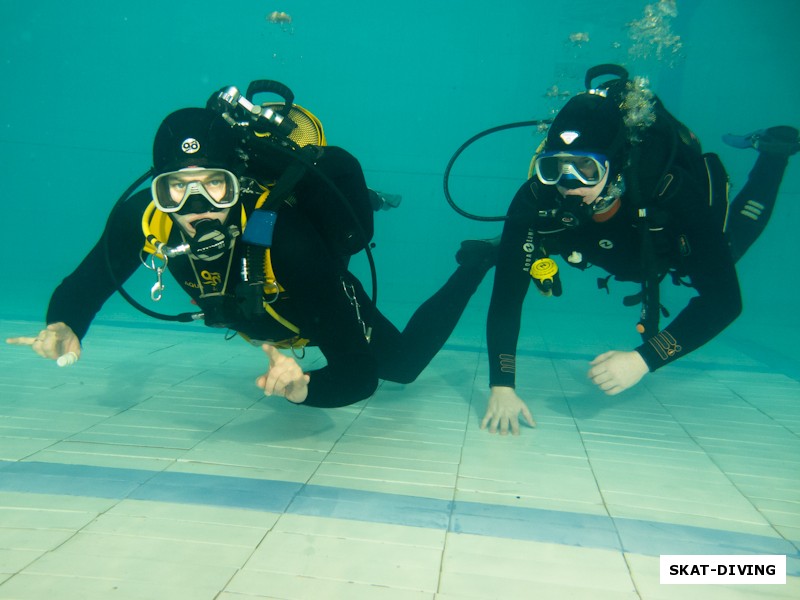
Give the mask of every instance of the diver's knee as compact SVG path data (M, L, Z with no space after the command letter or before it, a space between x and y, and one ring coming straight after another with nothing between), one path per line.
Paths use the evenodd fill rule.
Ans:
M422 369L416 368L416 367L412 369L406 368L399 370L394 370L382 376L383 379L396 383L404 385L411 384L418 378L421 373Z

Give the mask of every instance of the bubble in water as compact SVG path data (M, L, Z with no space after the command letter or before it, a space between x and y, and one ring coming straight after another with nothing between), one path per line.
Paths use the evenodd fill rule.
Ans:
M586 43L590 42L590 38L588 32L573 32L568 36L569 41L574 45L579 47Z
M658 60L664 60L671 64L680 54L682 43L679 36L672 31L672 19L678 15L676 0L659 0L659 1L645 6L642 18L626 24L632 44L628 51L634 59L646 59L653 55Z
M292 23L292 17L288 13L280 11L273 11L266 16L266 20L271 23L282 24L286 25Z
M623 119L627 128L629 141L637 143L641 140L641 136L645 130L655 123L656 119L655 108L655 95L649 87L649 80L645 77L636 77L626 84L626 90L621 107L624 111Z
M547 89L543 97L554 98L567 98L571 96L571 92L565 90L561 90L557 85L553 85Z

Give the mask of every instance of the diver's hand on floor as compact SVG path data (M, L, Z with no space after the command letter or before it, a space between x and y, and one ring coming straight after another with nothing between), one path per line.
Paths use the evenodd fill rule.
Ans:
M513 388L501 386L492 386L486 412L481 424L481 430L489 426L489 433L497 433L499 428L500 435L507 435L510 429L513 435L519 435L519 415L521 414L530 427L535 427L536 425L527 406L517 394Z
M262 348L269 360L269 367L267 372L256 379L256 385L264 390L264 394L268 396L275 395L282 396L291 402L299 404L306 400L308 393L308 384L310 380L310 375L304 373L294 358L284 355L276 348L269 344L263 344Z
M639 353L635 351L626 352L618 351L609 351L598 356L589 364L593 365L588 372L588 377L608 395L615 395L637 384L649 370L645 362Z
M15 345L28 345L41 357L58 361L59 366L66 366L75 362L81 357L81 345L79 339L69 326L62 322L48 324L45 329L41 330L36 337L21 337L7 338L5 342Z

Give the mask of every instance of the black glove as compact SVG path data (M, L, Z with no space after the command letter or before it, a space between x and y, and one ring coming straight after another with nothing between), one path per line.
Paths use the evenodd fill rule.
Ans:
M540 258L533 263L530 270L530 274L541 294L545 296L555 296L557 297L562 295L562 287L558 271L558 267L554 260L547 258Z

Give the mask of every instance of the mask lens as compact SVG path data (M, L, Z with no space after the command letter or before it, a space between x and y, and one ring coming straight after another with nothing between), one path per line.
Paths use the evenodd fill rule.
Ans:
M549 185L555 184L559 179L561 175L560 166L560 159L553 156L540 156L536 161L535 167L536 173L542 183Z
M570 154L562 152L556 153L544 153L537 158L535 164L535 171L538 178L544 185L555 185L565 180L570 180L586 186L594 186L602 180L607 170L608 162L604 156L590 153L578 153ZM582 187L574 183L571 187Z
M153 179L151 188L153 199L158 209L167 213L179 211L184 205L189 197L193 195L202 195L213 207L223 209L232 206L238 201L239 193L238 179L229 171L222 169L206 169L191 168L162 174Z
M567 164L571 164L586 181L599 182L600 178L599 175L600 167L596 160L589 157L575 157L570 163L564 162Z

